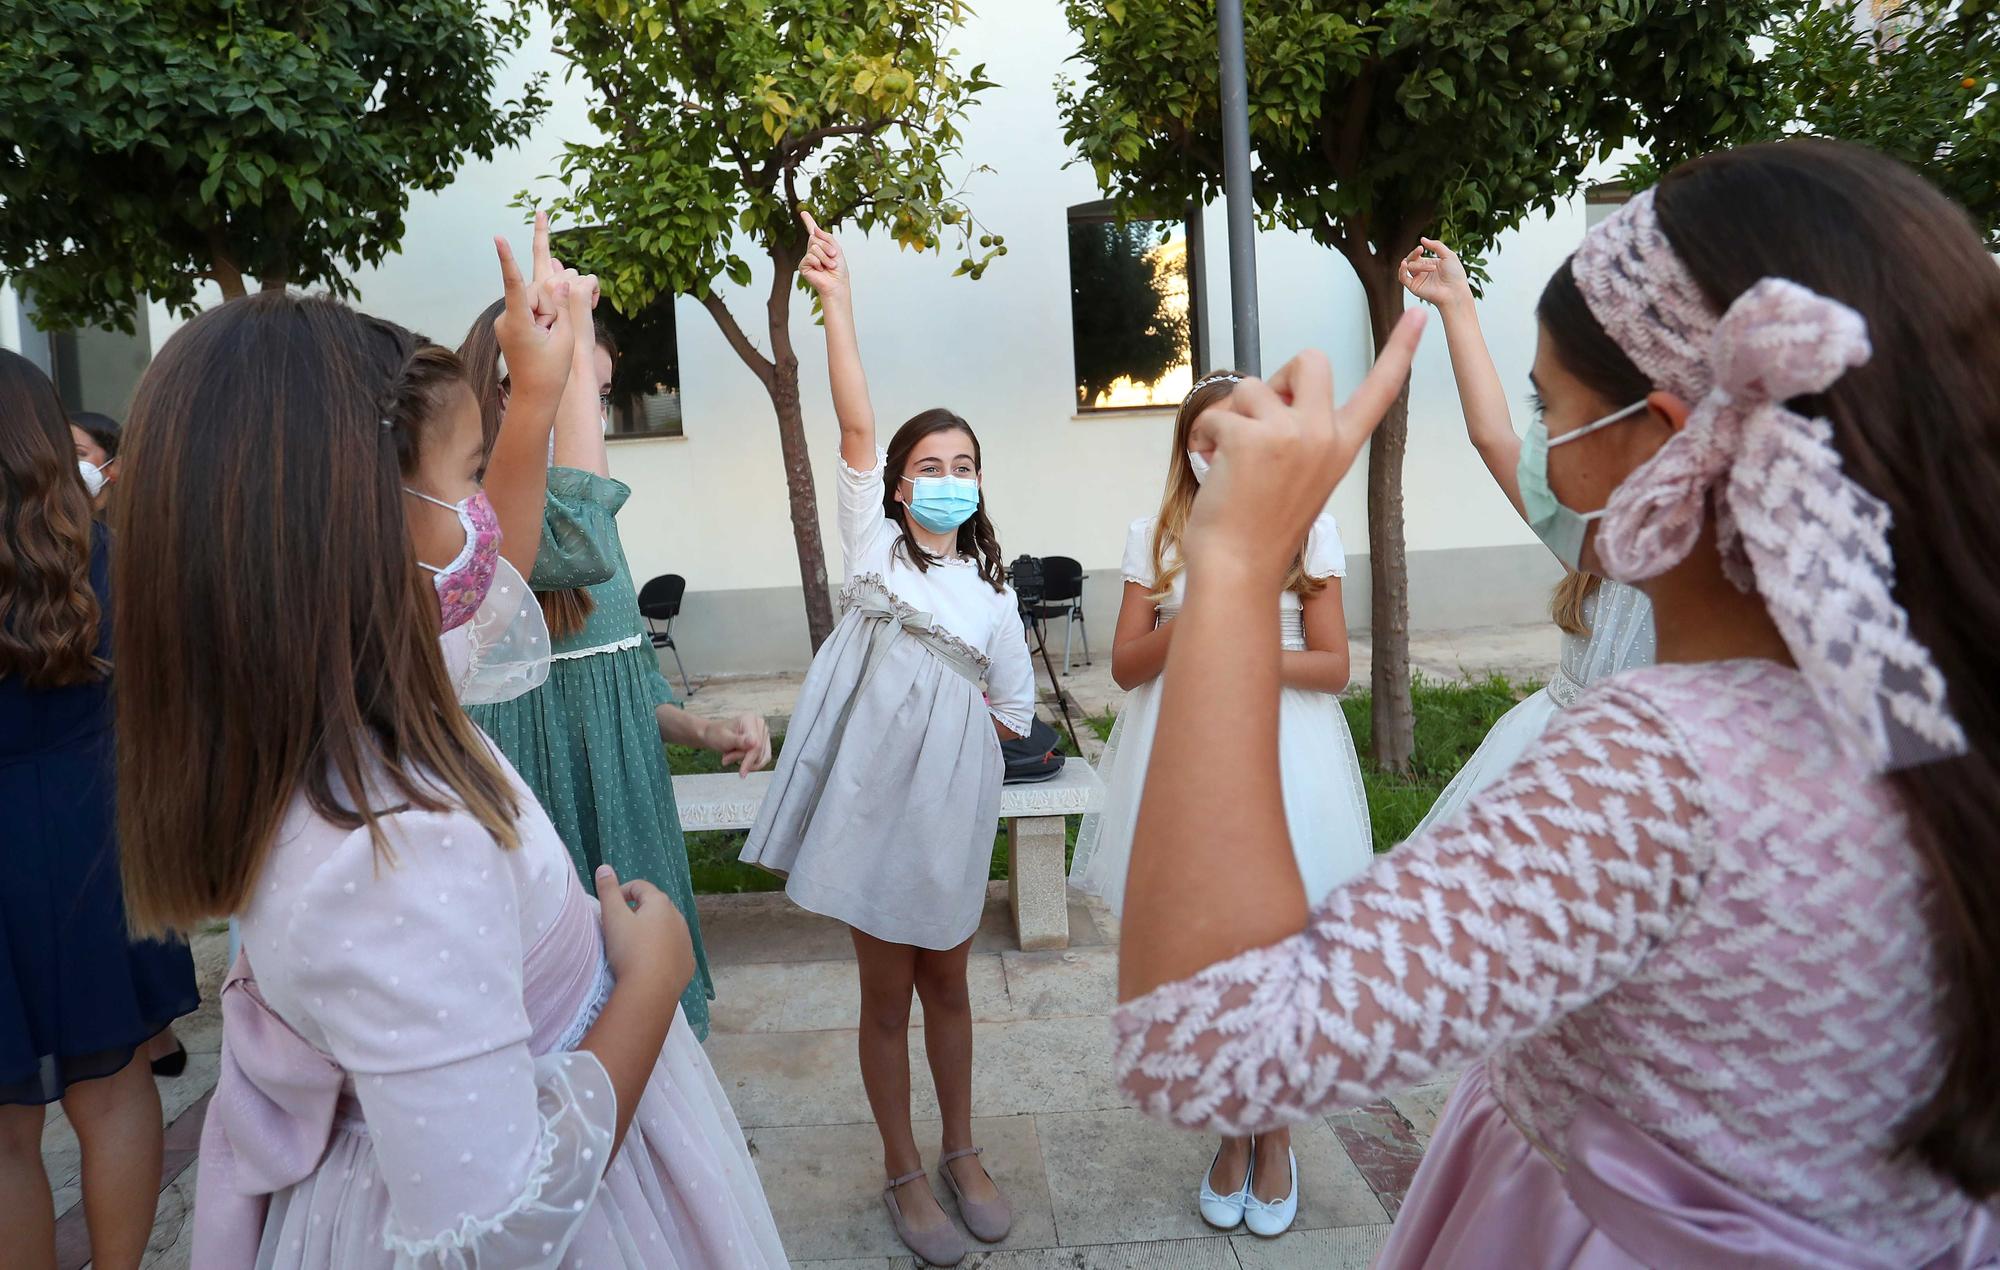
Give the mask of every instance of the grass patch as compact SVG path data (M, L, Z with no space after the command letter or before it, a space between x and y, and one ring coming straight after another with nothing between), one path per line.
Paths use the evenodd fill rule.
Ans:
M1419 677L1412 682L1416 722L1412 773L1400 777L1379 770L1367 757L1372 731L1369 694L1359 693L1341 700L1359 754L1376 852L1386 851L1407 837L1499 718L1540 685L1520 684L1498 676L1470 684L1436 682ZM696 893L732 893L782 890L782 880L737 860L747 834L743 832L704 831L685 834L693 885ZM676 775L721 771L718 754L672 745L668 749L669 766ZM1005 879L1009 864L1004 824L996 834L989 878ZM1079 730L1088 727L1101 741L1108 738L1115 716L1111 711L1077 718ZM1080 817L1069 817L1066 832L1068 852L1074 851ZM1058 745L1062 753L1075 754L1065 734ZM782 746L783 736L774 736L774 751Z
M1372 739L1371 694L1361 693L1342 698L1342 705L1360 758L1375 851L1384 852L1407 838L1446 786L1479 745L1495 722L1518 702L1539 688L1539 684L1518 684L1498 675L1469 684L1413 678L1412 690L1415 718L1412 770L1406 777L1379 770L1368 756Z
M697 894L723 894L783 890L783 881L764 870L740 862L738 858L747 837L747 831L697 831L684 834L693 888ZM719 754L712 751L671 745L666 747L670 771L676 775L712 773L723 771ZM774 754L783 737L773 736Z

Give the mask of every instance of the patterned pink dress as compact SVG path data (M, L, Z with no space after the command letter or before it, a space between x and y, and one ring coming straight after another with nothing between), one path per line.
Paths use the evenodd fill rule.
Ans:
M1652 667L1617 677L1565 713L1520 763L1450 821L1405 844L1320 904L1299 936L1244 954L1122 1006L1114 1019L1120 1084L1147 1112L1190 1128L1235 1134L1293 1122L1468 1066L1398 1218L1381 1265L1974 1267L2000 1261L1997 1214L1894 1148L1896 1130L1942 1079L1937 980L1924 912L1933 888L1892 790L1842 757L1831 725L1796 671L1763 660Z

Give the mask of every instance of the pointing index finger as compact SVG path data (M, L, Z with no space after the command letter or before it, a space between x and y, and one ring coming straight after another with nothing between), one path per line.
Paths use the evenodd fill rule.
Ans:
M1371 433L1399 395L1409 375L1413 359L1427 319L1426 310L1413 307L1404 313L1364 380L1338 412L1343 428L1353 426L1361 429L1361 440Z
M526 309L525 285L507 239L503 236L496 235L494 241L500 264L506 308L509 312L520 312Z
M533 259L534 277L538 280L546 277L552 271L553 265L550 250L550 237L549 220L546 212L538 210L535 216L533 242Z

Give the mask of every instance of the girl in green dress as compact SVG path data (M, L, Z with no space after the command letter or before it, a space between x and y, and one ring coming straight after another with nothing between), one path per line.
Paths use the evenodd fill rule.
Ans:
M566 413L553 438L540 548L529 580L549 619L554 659L545 685L511 701L469 709L473 720L498 744L545 808L586 884L600 864L610 863L621 878L645 878L670 896L687 917L698 969L681 1005L697 1036L706 1040L713 989L699 930L689 870L664 744L679 744L714 750L744 775L768 764L772 747L765 721L754 714L723 720L701 719L679 708L647 636L615 520L631 489L608 475L603 423L578 427ZM506 404L507 382L491 337L491 313L476 321L460 351L493 435ZM597 385L601 402L608 401L613 349L586 326L580 329L573 373Z

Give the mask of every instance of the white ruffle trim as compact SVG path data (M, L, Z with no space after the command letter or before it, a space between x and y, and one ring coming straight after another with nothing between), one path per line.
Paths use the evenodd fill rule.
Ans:
M396 1266L437 1270L550 1270L558 1264L590 1208L612 1155L616 1121L616 1094L607 1072L593 1054L556 1052L535 1060L542 1133L526 1184L510 1203L492 1217L465 1216L453 1227L424 1240L409 1240L385 1229L384 1248L394 1254Z
M557 661L579 659L592 656L622 651L640 646L648 638L642 634L634 634L616 642L583 649L554 653L551 659Z
M839 599L839 607L843 613L855 604L864 588L871 588L881 593L902 622L919 615L929 618L927 629L931 637L955 650L967 660L978 666L982 674L990 670L990 658L983 652L938 624L933 617L905 601L888 588L882 574L870 572L856 575L844 586Z

